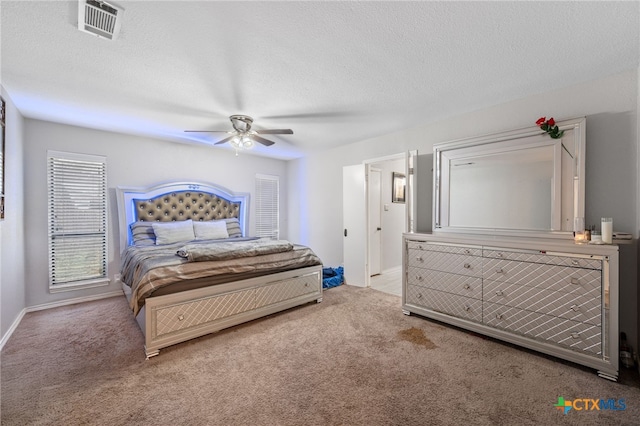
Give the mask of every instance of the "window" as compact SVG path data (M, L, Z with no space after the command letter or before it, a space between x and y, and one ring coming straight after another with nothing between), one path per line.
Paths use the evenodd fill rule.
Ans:
M49 287L51 292L77 289L81 287L91 287L108 284L106 263L107 251L106 217L107 209L106 168L106 157L60 152L48 151L48 200L49 228L48 232L49 248Z
M256 175L256 236L274 239L279 239L279 178L276 176L262 175Z

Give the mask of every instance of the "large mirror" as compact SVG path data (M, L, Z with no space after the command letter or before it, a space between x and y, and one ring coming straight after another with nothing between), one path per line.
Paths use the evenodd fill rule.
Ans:
M457 232L501 234L523 236L572 237L574 217L584 217L584 184L585 118L556 123L564 133L560 139L554 139L537 127L434 145L434 232Z

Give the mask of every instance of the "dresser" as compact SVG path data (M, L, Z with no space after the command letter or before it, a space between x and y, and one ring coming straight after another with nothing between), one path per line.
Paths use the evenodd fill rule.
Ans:
M417 314L499 339L596 369L600 376L615 381L618 376L618 247L614 245L576 245L572 240L556 239L497 237L474 235L410 234L403 235L403 283L402 302L404 314Z

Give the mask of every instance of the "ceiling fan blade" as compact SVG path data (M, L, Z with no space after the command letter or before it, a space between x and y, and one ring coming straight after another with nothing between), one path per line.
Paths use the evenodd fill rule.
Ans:
M252 137L255 141L260 143L266 146L269 146L274 144L274 142L256 135L252 135Z
M339 111L321 111L305 113L301 113L281 115L261 116L260 119L308 119L331 118L343 118L354 117L363 115L364 114L352 111L343 110Z
M199 132L203 133L207 132L207 133L209 132L214 133L212 132L226 133L230 133L229 131L225 130L226 131L218 130L186 130L183 132Z
M225 143L231 140L236 135L232 135L215 143L214 145L217 145Z
M290 129L268 129L264 130L254 130L259 134L293 134L293 131Z

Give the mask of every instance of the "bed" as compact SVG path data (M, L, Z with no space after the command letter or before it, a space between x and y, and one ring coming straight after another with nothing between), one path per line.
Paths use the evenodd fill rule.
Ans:
M249 203L249 194L232 192L216 185L203 183L180 182L161 184L147 188L117 187L121 256L120 282L133 313L145 337L145 352L148 359L159 354L160 349L303 304L322 301L322 263L310 248L281 240L272 240L247 236Z

